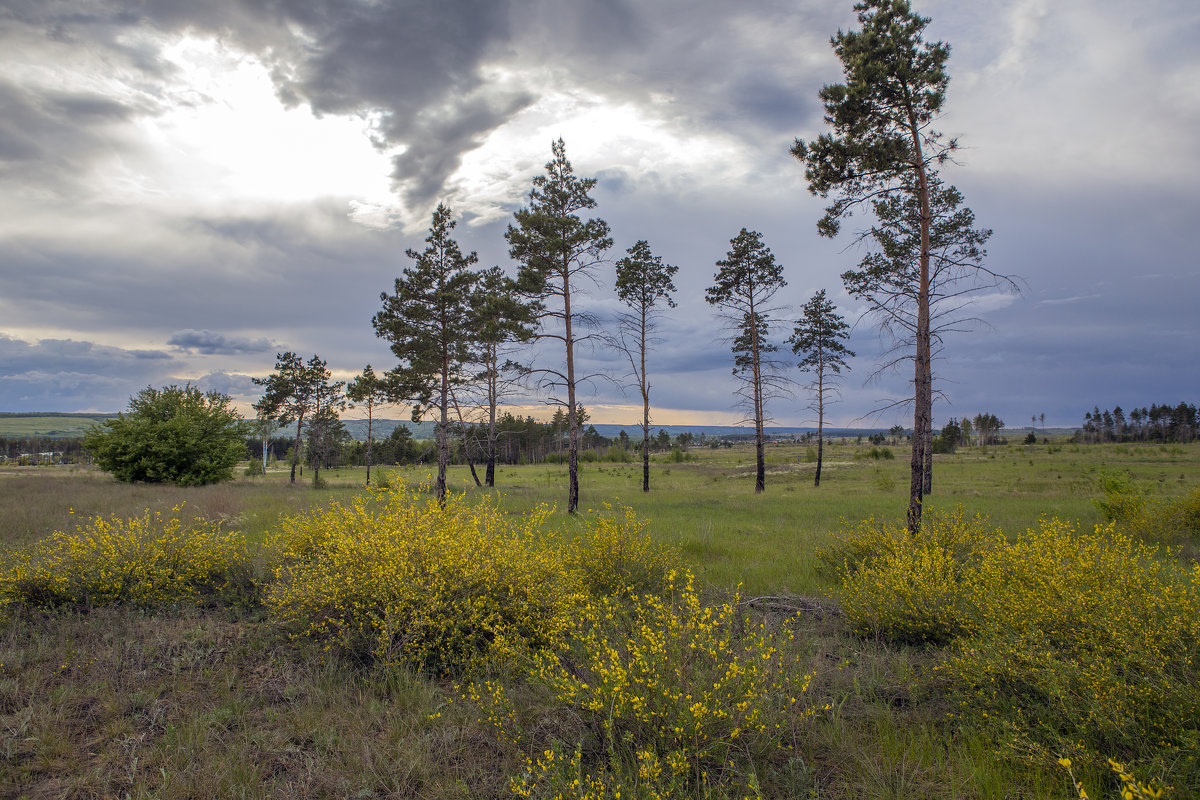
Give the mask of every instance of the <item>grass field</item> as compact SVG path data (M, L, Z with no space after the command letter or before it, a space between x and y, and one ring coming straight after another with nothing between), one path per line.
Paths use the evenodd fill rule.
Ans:
M21 612L0 627L0 797L510 797L506 776L519 768L474 710L455 700L453 687L401 668L364 664L311 643L283 638L258 610L184 608L155 612L110 608L89 611ZM847 444L828 448L822 486L814 489L809 449L795 444L769 447L766 494L754 496L752 448L693 450L687 462L654 461L649 495L640 492L640 464L583 464L581 509L626 504L650 521L651 535L678 548L714 600L741 586L742 596L799 595L810 612L796 624L797 652L814 675L813 702L829 708L792 736L793 755L766 783L763 796L850 798L1059 798L1075 796L1065 773L1052 766L1015 764L1001 756L979 730L946 723L951 708L932 679L937 650L851 635L831 608L832 579L818 570L814 553L847 524L870 516L901 519L907 501L907 460L902 446L891 460L866 457L870 449ZM1097 478L1102 470L1124 472L1158 498L1180 497L1200 485L1200 446L1083 446L1056 444L967 449L937 458L931 510L964 507L1011 535L1050 515L1091 525L1099 520ZM364 478L362 469L326 471L327 489L288 485L285 470L217 486L189 489L116 483L102 473L64 466L0 470L0 544L14 548L96 515L128 516L185 503L185 515L206 516L261 541L282 515L356 494ZM496 493L505 512L520 514L540 503L565 505L565 467L498 467ZM529 695L518 695L545 735L575 724ZM464 466L451 469L451 488L472 497L493 490L475 489ZM389 478L420 481L429 475L427 467L385 470ZM558 511L550 524L569 529L584 523Z
M86 414L33 414L29 415L13 414L0 414L0 437L9 439L38 437L51 438L74 438L83 436L86 432L113 415L103 414L90 415Z

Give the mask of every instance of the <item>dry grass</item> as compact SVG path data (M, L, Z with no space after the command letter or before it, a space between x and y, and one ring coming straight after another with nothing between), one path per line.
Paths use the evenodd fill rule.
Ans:
M502 778L514 765L503 763L489 734L446 702L440 686L401 671L366 668L313 648L295 646L272 635L265 626L219 613L187 612L151 615L106 608L86 614L28 615L6 626L0 650L0 797L57 798L77 797L266 798L387 797L455 798L504 796ZM436 708L447 712L434 722L429 718Z

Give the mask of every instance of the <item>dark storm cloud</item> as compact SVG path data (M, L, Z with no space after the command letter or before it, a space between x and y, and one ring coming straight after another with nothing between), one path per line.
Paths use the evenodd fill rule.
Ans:
M0 335L0 411L75 411L87 408L110 412L126 406L132 388L158 383L178 365L169 353L155 350L127 349L74 340L44 339L32 343Z
M275 3L229 0L209 3L162 2L130 8L126 3L93 2L81 7L20 3L11 11L24 26L45 36L107 49L125 68L143 71L147 80L165 77L169 69L145 41L132 46L120 33L136 28L215 35L257 54L270 69L279 97L289 104L307 104L318 114L376 113L378 144L404 150L394 157L393 178L407 206L418 211L436 200L464 154L554 86L526 83L526 76L503 74L503 67L532 67L568 87L589 87L614 101L657 99L659 112L687 127L715 127L749 138L766 131L790 131L813 114L812 91L800 90L797 73L779 53L807 47L828 50L824 40L835 17L826 10L796 9L781 0L748 4L673 2L654 3L588 2L569 7L543 0L461 0L450 6L430 0L378 3L310 0ZM79 96L50 102L54 110L14 102L21 121L12 121L8 148L43 153L39 130L64 135L56 116L72 121L85 137L91 123L130 113L121 103ZM487 72L489 65L500 65L501 75Z
M170 354L158 350L124 349L84 341L44 339L31 343L0 334L0 376L7 378L34 371L67 372L102 372L109 375L133 378L143 375L158 374L174 362Z
M380 292L388 287L396 259L404 247L396 233L368 232L346 219L344 206L263 207L247 217L192 217L181 220L152 212L113 216L104 224L62 239L53 232L12 238L9 251L0 262L0 297L22 299L6 308L7 325L35 326L49 319L79 327L147 333L161 343L181 331L316 330L358 319L366 329ZM267 352L271 346L255 341L256 352ZM116 239L111 234L117 230L128 233Z
M380 148L396 148L392 177L405 202L404 221L422 223L466 154L504 123L556 93L614 105L625 103L664 126L681 148L708 135L727 143L734 170L714 161L686 175L653 160L586 165L593 155L567 146L581 174L599 176L597 213L613 225L615 259L639 237L679 267L680 307L665 316L650 378L660 407L726 410L733 406L728 344L702 292L740 226L762 230L791 282L783 300L796 308L817 288L838 294L839 275L863 257L847 240L817 240L814 224L824 204L805 193L802 168L786 153L790 140L823 132L817 89L841 77L827 38L853 21L850 0L815 2L696 0L561 3L556 0L472 0L458 3L307 0L165 0L154 2L9 0L0 14L0 56L49 77L34 85L6 66L0 81L0 293L5 324L30 331L58 324L100 341L106 331L165 347L142 354L75 341L66 345L7 341L6 408L76 393L88 404L116 410L141 386L212 370L205 385L245 391L244 375L269 371L267 340L349 371L394 360L370 328L370 317L420 235L367 231L346 218L346 200L181 208L166 185L151 199L121 195L101 165L137 151L137 119L184 105L222 102L186 85L165 49L179 33L218 37L231 53L252 52L267 66L280 99L322 114L368 114ZM1200 395L1194 359L1199 268L1191 233L1200 213L1195 197L1193 54L1198 14L1175 3L1132 14L1114 2L1037 4L964 4L927 0L932 32L955 45L947 121L968 147L967 168L952 174L982 224L995 229L988 266L1026 278L1030 290L1012 305L983 314L994 325L948 339L938 373L952 405L935 406L935 418L989 410L1013 421L1036 411L1071 419L1093 404L1166 402ZM863 387L880 347L866 323L851 345L858 351L837 416L858 416L911 390L903 368ZM1122 109L1130 96L1173 99L1149 112L1117 112L1129 127L1110 129L1121 150L1087 149L1058 127L1110 131L1090 108ZM502 233L507 220L458 228L466 249L479 249L482 262L508 264ZM600 351L587 355L589 370L627 371L623 357ZM83 87L65 91L52 78L68 56ZM1113 71L1101 93L1090 85L1089 58ZM586 302L607 313L608 272ZM612 385L597 381L591 403L622 398ZM805 405L801 396L772 409L778 418ZM1150 395L1125 401L1113 383ZM1064 119L1061 106L1079 99L1077 118ZM503 209L522 202L516 192L494 201Z
M193 330L189 329L176 332L167 340L167 344L184 351L189 351L207 355L226 355L269 352L273 349L273 344L266 338L251 339L243 337L231 336L206 330Z

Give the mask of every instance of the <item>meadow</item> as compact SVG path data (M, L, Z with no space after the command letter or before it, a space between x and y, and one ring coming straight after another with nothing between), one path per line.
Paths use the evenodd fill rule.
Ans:
M640 492L640 463L586 463L581 472L583 515L548 514L533 533L512 533L513 564L550 564L542 574L601 575L620 559L587 566L586 551L600 549L631 508L638 532L696 576L693 595L673 578L614 612L598 590L587 603L554 617L553 633L614 651L640 652L634 629L615 647L612 628L579 622L633 614L704 642L743 642L775 670L728 689L739 697L761 697L773 728L727 727L695 713L671 725L713 738L709 748L658 738L643 718L597 717L588 703L620 705L618 696L588 700L578 681L604 686L605 667L585 647L547 661L530 642L512 644L512 658L492 655L467 669L392 652L342 646L289 628L285 599L227 602L214 594L158 604L64 604L48 609L11 604L0 632L0 797L405 797L614 796L618 783L628 796L896 797L1077 797L1077 777L1093 797L1140 791L1184 798L1198 791L1194 731L1154 751L1106 731L1098 741L1114 759L1140 758L1127 782L1089 753L1046 752L1046 733L1030 727L1027 751L1014 750L1012 730L993 724L1013 697L975 699L944 676L964 651L950 637L911 635L875 610L864 625L854 603L841 611L843 574L829 558L868 519L899 521L908 495L904 445L884 449L844 442L827 448L822 487L812 487L812 448L784 443L768 448L767 493L754 496L752 449L737 447L655 457L649 494ZM12 552L98 517L135 518L147 511L210 519L255 547L278 537L284 518L307 536L376 514L370 499L357 514L322 516L333 502L349 508L361 491L363 470L323 471L329 487L289 486L285 470L197 489L122 484L83 468L41 467L0 471L0 540ZM987 517L972 530L999 531L1019 549L1019 534L1052 517L1089 532L1106 518L1097 501L1105 476L1117 475L1156 505L1182 501L1200 485L1200 445L1078 445L1058 443L965 449L937 458L929 513ZM563 503L566 468L556 465L499 466L496 490L475 488L465 467L451 468L451 483L465 509L492 506L491 528L522 524L543 504ZM1165 570L1186 570L1198 553L1196 532L1173 532ZM688 683L712 669L723 692L731 664L688 660L686 652L671 657L689 663ZM1160 669L1162 686L1175 704L1173 656L1157 666L1118 660L1121 671ZM428 468L373 470L395 484L425 480ZM483 553L486 545L466 537L439 550ZM1057 737L1083 725L1075 716L1052 719ZM646 598L665 592L679 604L665 610ZM464 510L455 530L473 530L475 512ZM1194 634L1184 621L1180 636L1194 659ZM446 593L458 614L479 611ZM1157 546L1151 525L1133 533ZM350 541L366 529L360 521L346 527ZM685 756L696 774L669 766ZM952 635L977 635L965 622ZM428 608L444 595L431 587Z

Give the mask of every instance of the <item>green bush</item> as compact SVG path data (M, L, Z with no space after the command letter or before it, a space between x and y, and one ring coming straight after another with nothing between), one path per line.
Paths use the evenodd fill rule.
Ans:
M1100 470L1096 481L1104 495L1094 501L1104 515L1106 521L1120 521L1134 518L1141 514L1147 504L1147 494L1144 488L1135 482L1128 474L1105 470Z
M1117 521L1120 529L1142 540L1169 545L1194 545L1200 542L1200 489L1194 489L1183 497L1161 502L1146 502L1134 513L1125 514Z
M196 387L170 386L160 390L148 387L132 398L126 412L94 429L85 436L84 446L93 456L96 464L122 482L172 483L182 486L211 484L233 478L233 468L245 457L246 426L233 407L230 397L217 393L202 394Z

